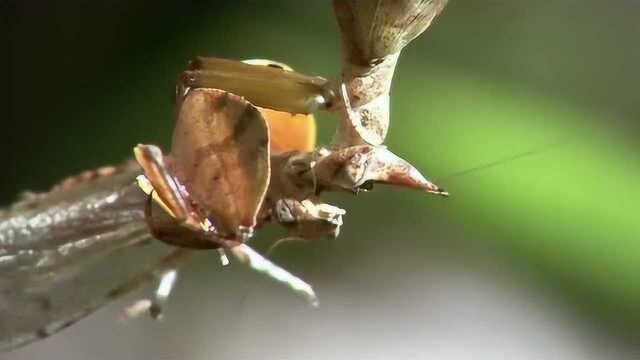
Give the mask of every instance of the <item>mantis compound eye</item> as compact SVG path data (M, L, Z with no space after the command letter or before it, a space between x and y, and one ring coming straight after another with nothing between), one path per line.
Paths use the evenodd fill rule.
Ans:
M296 221L296 217L294 215L292 210L288 204L287 200L279 200L276 204L275 209L277 220L282 223L292 223Z
M367 180L361 184L358 188L359 190L366 191L370 191L372 190L374 185L374 181L372 180Z

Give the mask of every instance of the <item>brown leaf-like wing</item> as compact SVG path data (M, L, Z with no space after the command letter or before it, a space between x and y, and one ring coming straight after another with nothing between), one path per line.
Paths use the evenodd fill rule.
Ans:
M230 236L237 235L238 226L253 228L256 221L256 215L261 205L268 186L270 173L269 134L268 125L258 110L242 97L218 89L196 89L189 92L182 104L174 133L172 149L174 171L202 214L210 219L222 233Z

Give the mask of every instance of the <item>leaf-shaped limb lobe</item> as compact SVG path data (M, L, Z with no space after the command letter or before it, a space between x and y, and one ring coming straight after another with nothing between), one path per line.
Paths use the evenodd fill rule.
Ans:
M269 183L270 169L269 130L266 122L256 107L241 97L222 90L212 89L196 89L189 92L181 106L173 136L172 153L173 172L184 186L201 215L212 220L221 235L235 235L240 227L253 228L256 223L256 214L260 208Z

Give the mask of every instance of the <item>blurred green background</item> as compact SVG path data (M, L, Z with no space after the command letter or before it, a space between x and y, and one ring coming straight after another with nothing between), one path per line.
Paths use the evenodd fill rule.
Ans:
M392 121L388 145L453 194L446 200L414 192L378 187L374 192L354 198L343 194L328 197L348 211L342 234L337 241L287 245L274 254L277 261L314 284L325 304L320 312L336 310L331 304L338 298L365 299L378 298L381 314L404 306L405 297L416 296L427 303L433 292L416 295L407 290L439 282L428 275L431 269L455 269L465 274L488 273L489 282L525 290L525 296L579 322L578 329L635 344L640 330L640 189L640 99L638 88L640 81L640 1L626 0L596 1L452 0L436 23L403 52L392 88ZM0 155L6 165L0 187L0 204L9 204L21 190L45 190L58 179L85 169L125 160L136 143L169 145L173 123L173 88L176 77L192 56L207 55L237 59L266 58L284 62L303 72L337 78L341 59L337 31L329 1L166 1L114 0L99 2L73 0L50 2L27 0L8 4L8 63L4 70L9 92ZM211 255L188 268L178 302L200 297L204 287L223 286L213 293L237 304L243 297L236 282L248 276L258 289L267 285L287 308L279 313L252 295L247 306L264 306L271 317L258 320L265 329L278 328L288 313L293 319L319 319L282 289L248 275L216 274ZM320 142L327 145L337 122L324 113L319 116ZM397 332L410 328L411 321L428 322L435 320L427 315L399 321ZM279 233L261 234L255 243L263 250ZM185 323L184 332L206 331L211 338L224 327L190 329ZM163 326L164 336L172 337L179 325L168 320ZM343 307L340 317L351 319L357 306ZM135 334L154 338L153 324ZM217 311L206 301L200 298L201 311ZM130 335L109 345L137 342ZM139 347L121 358L145 353ZM51 354L46 343L33 345ZM100 323L93 321L91 328L116 325ZM454 293L442 301L460 301ZM179 319L179 306L168 316ZM491 322L479 331L491 332ZM65 351L73 353L71 339ZM276 346L265 340L264 348Z

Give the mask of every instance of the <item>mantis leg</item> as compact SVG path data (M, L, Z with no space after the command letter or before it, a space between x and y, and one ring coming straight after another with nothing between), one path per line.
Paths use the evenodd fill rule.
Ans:
M134 148L134 152L136 159L145 172L145 175L152 187L149 191L153 190L158 197L158 203L162 204L165 209L176 222L185 225L193 230L201 229L201 220L189 210L187 203L181 194L176 179L170 175L164 162L164 157L161 150L157 147L152 145L144 145L140 144Z
M206 57L198 57L191 62L188 70L182 73L178 80L176 94L179 105L191 88L208 88L219 89L243 96L250 102L257 106L291 113L306 114L330 107L333 97L330 82L324 78L306 75L285 69L280 66L260 66L238 61Z
M177 280L178 272L177 267L190 257L192 251L185 249L177 249L161 260L153 269L143 273L117 288L112 290L109 295L112 298L116 298L133 290L150 281L157 281L157 286L152 297L148 298L140 299L125 308L123 316L126 319L139 317L144 314L148 314L155 319L161 319L164 308Z
M316 204L310 200L299 201L291 199L284 199L277 202L276 207L276 212L278 221L289 229L290 237L297 238L309 239L327 236L330 238L336 238L339 234L341 225L343 224L342 215L346 214L345 210L328 204L320 203Z

